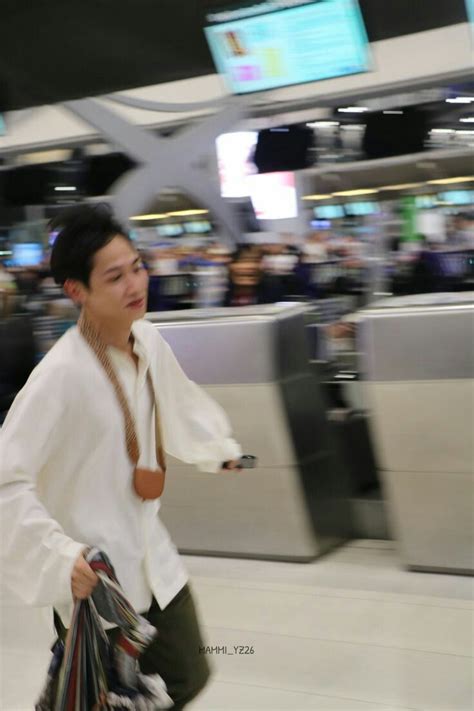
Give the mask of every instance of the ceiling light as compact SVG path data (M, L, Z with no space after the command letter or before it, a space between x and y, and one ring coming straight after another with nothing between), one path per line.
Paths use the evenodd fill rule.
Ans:
M332 196L332 194L316 194L312 195L303 196L301 200L319 200L330 199Z
M317 121L309 123L306 124L306 126L313 128L313 127L318 128L331 127L336 127L340 125L341 124L337 121L325 120L320 120L322 121Z
M167 216L188 216L204 214L208 214L210 210L204 209L187 209L189 210L185 210L170 212L167 213Z
M474 123L474 117L470 116L472 117L465 117L460 119L460 122L465 123Z
M353 130L351 131L357 130L357 131L365 129L367 127L363 124L349 124L348 125L344 125L340 128L342 128L345 130Z
M455 130L455 133L461 135L472 135L474 134L474 130L464 129L466 130Z
M159 214L146 214L142 215L134 216L129 219L133 220L154 220L163 219L167 217L169 213L163 213Z
M382 190L388 190L386 191L395 190L393 191L400 190L409 189L419 187L423 185L423 183L417 182L419 183L414 183L398 184L381 186L379 189Z
M361 113L365 112L369 110L368 107L350 106L349 107L345 107L341 108L338 109L338 112L345 113Z
M130 218L132 220L153 220L164 219L169 217L182 216L187 216L204 214L208 214L210 210L204 209L191 209L189 210L175 211L163 213L153 214L148 214L135 216Z
M354 190L342 191L333 193L334 196L355 196L360 195L375 194L380 191L377 189L356 189Z
M383 114L390 115L402 115L404 112L401 110L385 110L384 109Z
M473 102L474 102L474 97L463 97L459 97L451 98L446 100L447 103L460 104L469 104Z
M464 177L446 178L427 181L430 184L452 184L468 182L474 182L474 177L470 176Z
M435 128L430 130L430 133L435 134L451 134L453 131L453 129L445 128Z
M60 191L69 192L75 191L78 189L74 186L57 186L53 189L56 191Z
M18 162L30 164L35 164L57 162L62 162L68 160L70 157L71 153L69 149L56 149L52 150L39 151L23 154L18 157L19 161ZM0 120L0 126L1 124L1 118Z

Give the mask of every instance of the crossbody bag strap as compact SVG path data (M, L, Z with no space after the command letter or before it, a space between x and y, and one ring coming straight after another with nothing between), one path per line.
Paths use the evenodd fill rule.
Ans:
M149 368L148 375L150 384L154 399L155 411L155 441L157 462L163 472L166 472L166 457L163 442L162 428L160 410L158 399L152 376L151 376Z
M94 327L82 313L78 323L80 332L95 354L114 388L118 401L124 416L126 443L127 451L130 459L134 465L133 483L136 493L144 499L152 499L159 498L163 490L166 471L166 461L163 443L159 403L151 374L148 367L148 376L153 394L155 409L155 442L156 456L160 471L153 470L143 467L137 467L140 456L138 440L136 432L135 422L129 407L126 397L107 352L107 347Z
M97 357L114 389L121 409L124 417L126 444L128 454L133 464L136 466L140 455L134 420L129 407L126 397L107 353L107 347L100 337L97 331L82 313L77 324L82 335Z

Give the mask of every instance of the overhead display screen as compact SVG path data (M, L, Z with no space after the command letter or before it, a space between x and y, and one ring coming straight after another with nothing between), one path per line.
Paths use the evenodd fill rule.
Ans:
M474 0L465 0L467 16L469 22L474 24Z
M296 217L298 213L297 198L294 173L286 171L273 173L257 174L257 169L252 159L257 141L257 131L243 131L223 134L216 139L216 144L221 191L221 195L226 198L237 198L250 197L254 208L257 219L263 220L284 219L290 219Z
M474 205L474 191L464 190L456 190L450 191L443 192L438 195L439 200L449 203L457 205Z
M204 30L217 70L224 75L232 92L238 94L249 93L369 71L370 65L370 54L367 36L358 1L354 0L323 0L308 2L301 0L270 0L238 9L217 12L207 15L209 25Z
M343 218L345 215L344 209L342 205L327 205L314 208L314 213L316 218L321 219L329 219L327 220Z
M253 161L253 156L257 142L257 131L240 131L220 135L216 140L216 145L221 192L222 197L242 197L250 195L250 186L249 177L257 173L257 169Z
M262 220L267 220L290 219L297 217L298 211L297 198L294 173L290 172L278 172L252 176L250 179L251 191L250 195L257 219Z
M377 203L373 202L361 201L363 202L355 202L347 203L344 207L346 216L365 216L374 214L379 211Z
M43 258L43 250L40 244L34 243L18 243L13 245L13 249L12 262L15 267L23 267L36 266L40 264Z

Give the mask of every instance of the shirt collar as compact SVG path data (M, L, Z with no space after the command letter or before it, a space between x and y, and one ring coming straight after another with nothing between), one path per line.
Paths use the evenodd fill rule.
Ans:
M132 334L134 343L133 347L133 351L145 365L146 369L148 369L150 365L150 361L149 357L148 352L139 334L137 333L138 329L135 329L133 324L132 327Z
M138 370L137 374L140 380L144 378L150 366L150 361L148 352L142 340L132 325L131 335L133 336L133 353L138 356ZM112 346L107 346L108 351L116 363L129 361L129 357L122 351Z

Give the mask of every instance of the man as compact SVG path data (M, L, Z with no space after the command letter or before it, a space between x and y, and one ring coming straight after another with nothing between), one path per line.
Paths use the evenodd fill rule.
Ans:
M99 581L83 556L92 545L108 554L125 593L136 610L145 615L159 630L158 640L149 647L141 660L142 672L161 674L177 709L181 709L204 687L209 675L208 663L198 650L202 643L186 571L158 515L165 466L163 449L171 455L207 471L239 468L240 447L232 438L228 421L218 405L185 376L168 345L153 326L145 320L148 277L140 258L125 232L103 208L79 207L64 214L58 221L60 229L52 251L51 267L54 278L81 309L80 321L57 342L34 371L11 407L0 434L0 510L3 574L6 585L28 605L54 605L66 627L70 624L73 598L86 599Z
M454 219L454 228L447 245L461 249L474 249L474 214L469 212L461 212L456 215Z

